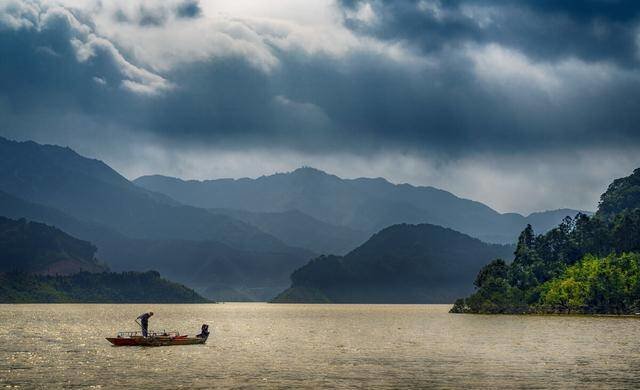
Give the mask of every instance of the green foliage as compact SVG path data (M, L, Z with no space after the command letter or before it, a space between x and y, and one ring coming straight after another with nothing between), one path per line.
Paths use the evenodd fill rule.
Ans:
M639 303L640 295L638 263L640 248L640 169L636 169L630 177L615 180L602 196L598 212L592 218L579 213L574 219L568 217L557 227L542 235L535 235L530 225L519 236L514 260L509 266L497 260L484 267L476 278L476 292L466 299L458 300L451 312L498 313L539 312L578 313L632 313L640 309Z
M496 259L482 268L475 279L474 284L477 288L481 288L486 285L493 279L507 279L508 275L509 268L505 261L501 259Z
M613 226L611 234L614 246L621 251L629 251L638 250L640 247L640 209L636 209L632 210L627 210L618 215L614 219Z
M160 277L159 273L155 271L135 272L113 273L109 272L97 273L83 272L67 276L46 276L21 273L12 273L0 274L0 303L53 303L76 302L99 303L200 303L209 302L192 290L180 284L174 283Z
M612 182L605 193L601 197L597 215L599 218L611 220L624 211L636 209L640 206L640 168L634 170L633 174L627 177L617 179Z
M562 277L553 280L542 286L541 304L556 311L577 312L612 313L618 314L629 313L638 310L640 302L640 254L634 253L627 253L619 255L613 254L603 258L592 256L587 256L580 262L568 268Z

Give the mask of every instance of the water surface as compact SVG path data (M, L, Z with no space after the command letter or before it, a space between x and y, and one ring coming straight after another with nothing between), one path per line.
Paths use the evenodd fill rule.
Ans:
M66 388L152 388L156 389L225 387L244 388L304 387L383 388L414 387L459 388L498 387L521 388L633 388L640 386L640 320L632 318L565 316L493 316L448 314L448 305L282 305L257 303L253 304L155 305L0 305L0 386ZM157 314L151 319L151 328L181 331L194 335L203 322L211 325L212 335L206 345L149 348L137 347L112 347L104 338L122 330L134 330L133 318L150 309Z

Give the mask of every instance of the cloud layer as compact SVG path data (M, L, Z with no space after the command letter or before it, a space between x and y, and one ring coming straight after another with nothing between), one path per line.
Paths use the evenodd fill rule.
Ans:
M448 1L362 1L318 2L303 9L288 1L266 8L248 2L147 1L143 0L104 2L1 0L0 11L0 116L3 120L0 135L69 145L123 167L128 175L158 171L192 177L220 171L206 168L180 172L141 161L141 150L155 150L157 155L181 155L181 161L214 161L200 156L209 152L255 162L248 154L270 160L265 166L294 168L301 163L323 165L347 176L370 175L437 185L486 202L500 209L527 211L542 207L595 207L594 189L639 162L640 124L640 5L630 1L589 1L581 2L464 0ZM515 182L523 183L521 192L527 191L527 172L545 188L566 179L588 196L565 197L548 190L536 202L522 200ZM575 177L550 169L553 162L571 165L572 159L596 168L588 156L618 163L603 163L607 170L576 169ZM257 172L247 162L214 160L241 175ZM397 171L383 167L391 159L416 162L399 165ZM416 174L415 170L448 173L444 174ZM378 176L366 166L381 166ZM361 169L347 168L345 160ZM507 169L498 162L511 163Z

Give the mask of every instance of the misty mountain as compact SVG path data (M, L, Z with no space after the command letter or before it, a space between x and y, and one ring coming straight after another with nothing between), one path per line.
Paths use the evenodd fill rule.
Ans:
M24 219L16 220L0 216L0 302L6 303L25 302L185 302L195 303L208 301L194 291L182 285L163 279L157 271L116 273L108 271L107 267L96 259L95 255L97 248L90 242L78 239L55 227Z
M559 223L562 218L568 215L574 216L578 211L568 209L535 213L527 217L514 213L501 214L482 203L458 197L446 191L430 187L415 186L407 184L393 184L381 178L343 179L312 168L301 168L289 173L282 173L251 179L225 179L198 181L192 180L186 181L175 178L160 176L143 176L133 182L151 191L165 194L185 204L206 208L237 209L261 213L297 210L323 222L371 234L385 227L400 223L427 223L448 227L488 242L501 243L513 243L516 238L515 232L520 231L529 223L542 232Z
M127 237L114 230L96 223L91 223L80 220L68 214L54 208L27 201L2 191L0 191L0 215L3 216L16 219L24 218L34 221L40 221L55 226L72 235L94 243L104 240L122 240Z
M314 255L306 252L301 256L288 256L275 252L262 252L238 249L215 241L193 241L177 239L135 239L127 237L116 231L97 224L81 221L55 209L22 200L0 191L0 215L46 222L61 228L65 231L88 240L97 245L98 249L97 256L107 261L113 271L143 271L154 269L165 275L170 275L171 279L194 287L213 299L223 301L269 300L289 284L289 276L292 271L306 262Z
M213 292L225 289L225 297L235 296L261 300L272 298L276 290L286 287L289 273L314 256L313 252L288 246L278 239L253 226L229 216L190 206L185 206L166 196L143 189L133 184L102 162L82 157L70 149L31 142L15 142L0 138L0 215L16 218L23 217L59 226L80 238L94 242L99 248L99 257L116 270L139 270L156 269L172 279L189 284L196 282L200 290ZM268 269L270 272L256 273L256 269ZM221 299L213 293L208 296L213 299Z
M10 218L0 217L0 272L18 272L57 275L55 274L66 275L83 271L94 272L101 272L107 269L104 265L99 263L94 256L97 248L89 242L77 239L54 227L24 219L15 220Z
M33 142L15 142L0 138L0 190L27 201L52 207L84 221L98 223L131 237L156 239L163 238L172 238L221 241L229 244L269 250L288 249L280 241L247 224L224 215L216 215L194 207L182 205L163 195L148 191L133 184L102 162L82 157L70 149L49 145L40 145Z
M149 269L154 269L176 281L187 284L211 299L219 301L265 301L271 299L289 285L291 272L308 261L313 255L307 252L289 254L241 249L216 241L199 241L175 239L151 240L121 240L116 243L106 243L104 254L107 258L112 259L109 263L114 270L124 270L143 271Z
M278 238L288 245L306 248L317 253L332 254L344 254L361 244L370 237L369 233L342 226L333 225L314 218L297 210L292 210L280 212L254 212L243 210L219 209L210 209L215 213L227 215L257 227L261 230Z
M291 274L292 286L276 298L274 302L324 302L347 303L452 303L460 292L470 292L474 289L472 283L478 270L488 261L495 258L512 259L514 249L512 245L489 244L450 229L428 224L413 225L401 224L385 228L359 247L344 256L320 256Z

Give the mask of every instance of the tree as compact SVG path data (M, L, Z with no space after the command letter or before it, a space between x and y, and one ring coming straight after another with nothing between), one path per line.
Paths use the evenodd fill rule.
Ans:
M636 209L632 210L628 210L618 215L614 220L612 232L614 247L620 252L627 252L640 250L640 209Z
M508 266L503 259L496 259L491 262L483 267L479 272L473 284L478 288L482 288L488 280L492 278L503 279L507 279L508 275Z

